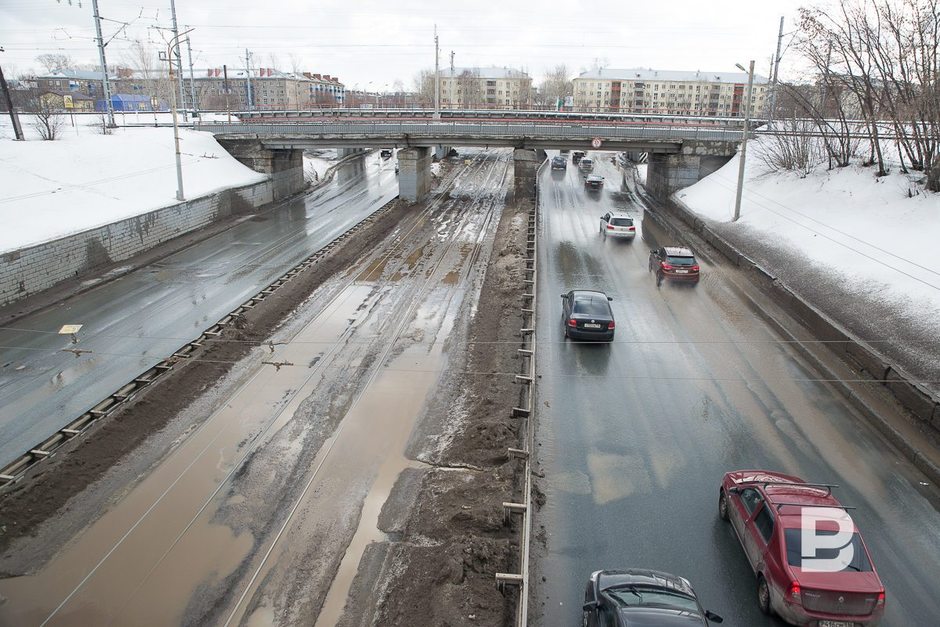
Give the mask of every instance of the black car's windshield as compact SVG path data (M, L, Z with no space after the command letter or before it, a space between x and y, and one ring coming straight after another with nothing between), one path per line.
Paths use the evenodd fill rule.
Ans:
M691 266L695 264L695 260L694 257L676 256L667 256L667 262L675 266Z
M688 611L699 612L699 607L695 599L680 592L661 588L634 586L623 586L604 590L612 598L622 607L665 607Z
M852 559L840 572L869 572L873 570L870 562L862 544L859 534L855 532L850 543L853 548ZM803 558L801 554L802 544L802 529L796 528L787 528L785 532L785 539L788 565L802 568ZM818 559L834 559L838 557L842 548L827 549L818 548L814 557ZM816 530L817 535L833 535L836 531Z
M602 297L576 297L572 309L572 313L589 315L594 316L610 316L610 310L608 301Z

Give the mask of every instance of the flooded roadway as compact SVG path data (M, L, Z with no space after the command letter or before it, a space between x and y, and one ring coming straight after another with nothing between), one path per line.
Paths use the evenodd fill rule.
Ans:
M289 201L279 208L241 221L238 225L168 257L0 329L0 468L95 405L99 401L192 339L281 274L393 199L399 190L393 162L371 155L340 166L331 182L308 195ZM60 350L71 347L68 337L55 334L63 324L82 324L79 348L93 352L77 356Z
M607 568L653 568L685 576L691 581L705 606L724 616L726 626L782 625L757 610L754 575L732 530L717 518L717 488L723 472L741 468L769 468L798 475L809 481L841 484L835 495L853 511L887 591L885 626L936 625L940 616L940 540L937 489L872 427L757 316L730 286L735 270L703 262L703 281L695 288L665 284L660 290L646 268L650 247L674 243L649 220L642 221L639 237L631 244L601 237L598 220L607 208L625 208L641 222L642 208L621 192L619 171L602 152L594 161L608 182L601 196L588 196L574 167L563 174L543 173L539 260L538 435L541 478L537 483L547 497L534 522L545 527L545 548L536 551L532 606L541 613L537 624L549 626L580 624L584 588L591 571ZM579 345L563 340L559 294L574 288L599 289L612 295L617 327L616 342L608 346Z
M275 339L275 351L260 346L251 356L234 395L221 399L208 418L118 503L76 537L36 574L0 581L0 621L4 624L313 624L323 606L319 624L332 624L339 618L359 558L369 541L385 539L376 527L377 513L401 470L417 463L404 457L405 445L424 403L447 361L447 342L456 316L479 287L487 256L479 253L497 224L511 162L506 151L479 155L453 172L454 194L440 196L414 221L400 225L383 246L318 290Z

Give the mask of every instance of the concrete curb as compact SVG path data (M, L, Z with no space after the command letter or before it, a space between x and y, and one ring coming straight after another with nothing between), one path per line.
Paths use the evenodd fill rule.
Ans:
M826 346L850 366L854 365L874 380L880 382L919 425L927 429L940 430L940 401L914 381L899 367L853 336L836 322L792 291L773 274L752 260L715 232L699 217L680 201L674 199L649 211L649 215L668 230L678 232L673 220L680 221L726 258L745 271L746 277L784 311L810 331L817 339L829 342ZM779 320L747 295L743 294L753 308L779 333L799 349L801 355L828 378L854 407L936 485L940 485L940 467L925 455L900 431L887 421L862 398Z

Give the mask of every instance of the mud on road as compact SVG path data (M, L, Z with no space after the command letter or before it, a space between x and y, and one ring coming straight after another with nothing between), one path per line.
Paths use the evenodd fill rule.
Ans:
M448 340L446 366L422 409L405 453L413 462L399 474L377 518L384 540L365 545L341 624L510 624L516 600L496 591L494 573L514 570L516 532L503 518L501 503L515 496L517 466L508 459L506 448L520 444L512 411L522 390L512 382L517 373L526 207L502 207L499 202L496 228L477 225L487 235L476 245L457 248L467 257L441 278L442 285L459 284L463 301L453 318ZM417 219L423 208L395 204L383 216L265 301L199 355L46 464L40 465L29 479L0 496L0 570L8 577L35 574L80 532L114 508L173 453L199 434L200 426L245 380L242 362L258 359L268 340L286 334L295 317L317 299L315 295L347 275L394 236L400 225ZM279 511L258 531L254 516L296 497L296 478L277 472L280 451L287 457L297 437L323 443L336 423L325 422L312 435L285 428L282 440L250 457L234 476L228 503L215 514L264 538L285 518ZM290 555L278 572L258 570L267 589L249 595L241 621L264 620L271 608L302 607L297 612L277 613L279 620L291 615L306 623L320 610L338 558L318 558L316 546L331 544L328 535ZM383 353L351 343L343 371L333 373L334 381L363 379L385 355L406 353L408 341L420 342L421 327L401 342L393 340ZM246 573L241 570L198 593L185 609L183 623L219 617L219 610L232 602L226 586ZM253 488L244 476L263 475L270 468L268 480L287 484L284 495L267 504L258 499L249 508L236 498ZM328 415L344 415L357 391L330 388L298 409L314 414L324 406ZM471 180L453 195L472 207L477 193ZM422 246L408 257L417 269L426 252ZM449 227L458 235L466 224ZM256 497L266 484L253 485ZM485 262L485 273L471 269ZM352 484L349 492L366 489Z

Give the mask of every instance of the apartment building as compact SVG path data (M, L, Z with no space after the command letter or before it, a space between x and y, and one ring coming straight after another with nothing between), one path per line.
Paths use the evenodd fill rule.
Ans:
M229 109L234 111L252 108L268 110L306 109L322 106L342 106L345 99L345 87L336 77L305 72L296 74L283 72L269 68L252 68L250 75L245 68L221 68L195 69L191 80L188 70L183 72L184 107L192 107L190 83L195 91L196 103L199 109L222 110ZM126 72L116 80L113 89L122 93L147 95L168 102L172 96L170 89L178 89L178 80L171 83L166 73L156 76L135 72ZM249 104L249 82L251 95Z
M28 81L35 84L35 88L40 92L78 93L93 99L100 99L104 97L104 91L103 87L104 73L97 71L75 70L66 69L44 75L32 77Z
M743 106L748 79L747 72L668 71L648 69L616 69L602 68L582 73L573 80L575 110L702 116L744 116ZM759 115L765 111L769 98L769 80L755 74L752 97L752 112Z
M505 67L465 67L440 70L440 100L442 108L493 108L513 109L528 106L531 102L532 80L524 71Z

